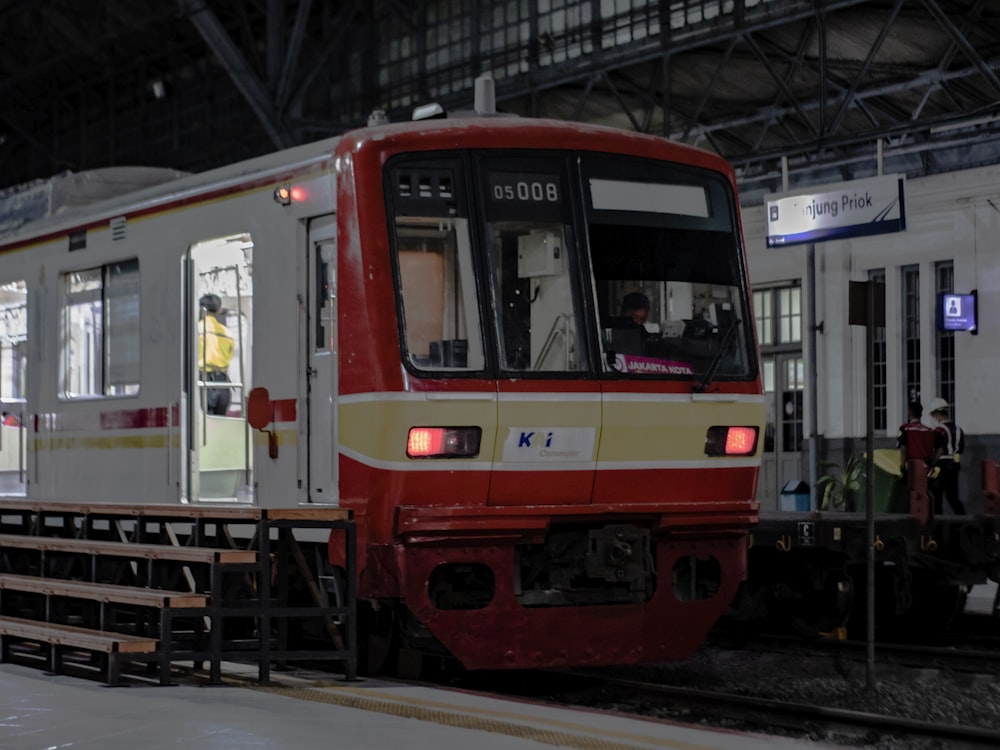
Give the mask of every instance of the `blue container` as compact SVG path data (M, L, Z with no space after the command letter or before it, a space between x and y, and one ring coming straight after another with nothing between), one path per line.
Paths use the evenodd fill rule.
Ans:
M806 512L811 510L810 496L809 487L807 483L801 480L791 480L784 485L781 491L779 501L779 509L783 511Z

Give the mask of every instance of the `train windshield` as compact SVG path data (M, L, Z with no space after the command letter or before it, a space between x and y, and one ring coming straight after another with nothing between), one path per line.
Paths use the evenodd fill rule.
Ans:
M588 154L476 154L465 164L454 155L399 159L388 169L404 359L412 369L455 374L497 370L510 376L573 376L586 373L615 377L694 380L695 389L713 379L744 380L754 376L751 333L734 204L729 186L721 175L699 169L622 156ZM478 191L465 189L467 179Z
M484 158L479 165L480 183L483 193L486 245L493 298L497 312L497 338L501 370L522 373L570 373L590 369L579 274L579 243L573 232L567 163L565 158Z
M709 378L746 379L752 375L752 345L734 207L728 186L720 175L692 168L609 156L586 156L581 164L587 214L588 242L599 313L604 367L624 375L694 377L703 385Z

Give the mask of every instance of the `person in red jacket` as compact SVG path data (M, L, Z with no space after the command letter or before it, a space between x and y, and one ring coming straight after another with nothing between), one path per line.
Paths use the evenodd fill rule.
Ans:
M908 413L909 421L900 426L897 441L900 451L902 468L905 473L909 460L920 460L924 462L928 471L933 467L936 453L936 439L934 430L923 423L921 419L923 412L922 404L918 401L914 401L909 404Z
M932 400L929 407L931 416L936 422L935 432L937 437L936 446L935 465L940 471L933 490L936 514L941 514L943 510L943 499L947 498L948 504L957 515L965 515L964 505L959 498L958 483L959 479L960 459L965 447L964 432L949 416L949 404L943 399L939 397Z

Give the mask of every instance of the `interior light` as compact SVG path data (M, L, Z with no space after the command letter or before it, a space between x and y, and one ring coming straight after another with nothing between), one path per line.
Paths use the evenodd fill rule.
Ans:
M409 458L466 458L478 456L482 432L480 427L411 427L408 434L406 452Z
M713 426L707 431L705 446L705 453L710 456L737 455L747 456L756 453L759 430L757 426Z
M274 200L281 205L286 206L290 204L292 200L293 194L292 188L287 185L275 187L274 194Z

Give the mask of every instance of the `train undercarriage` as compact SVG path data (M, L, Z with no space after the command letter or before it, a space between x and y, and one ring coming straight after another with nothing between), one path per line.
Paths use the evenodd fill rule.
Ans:
M761 630L790 632L805 637L864 638L867 619L867 577L866 518L860 513L825 513L803 514L781 513L763 517L753 533L753 542L748 555L749 575L722 622L723 627L748 633ZM875 553L875 635L884 640L917 641L938 639L963 611L967 594L973 585L1000 580L1000 518L989 516L935 518L925 525L910 515L884 515L876 518Z
M363 668L415 674L423 663L452 661L468 669L511 669L553 666L615 664L684 658L697 647L732 598L744 570L740 551L746 540L737 533L724 540L665 534L633 523L555 524L545 536L513 543L489 542L460 545L399 545L371 548L361 589L364 613L360 620ZM389 581L397 582L402 593L399 597L364 596L375 574L383 587Z

